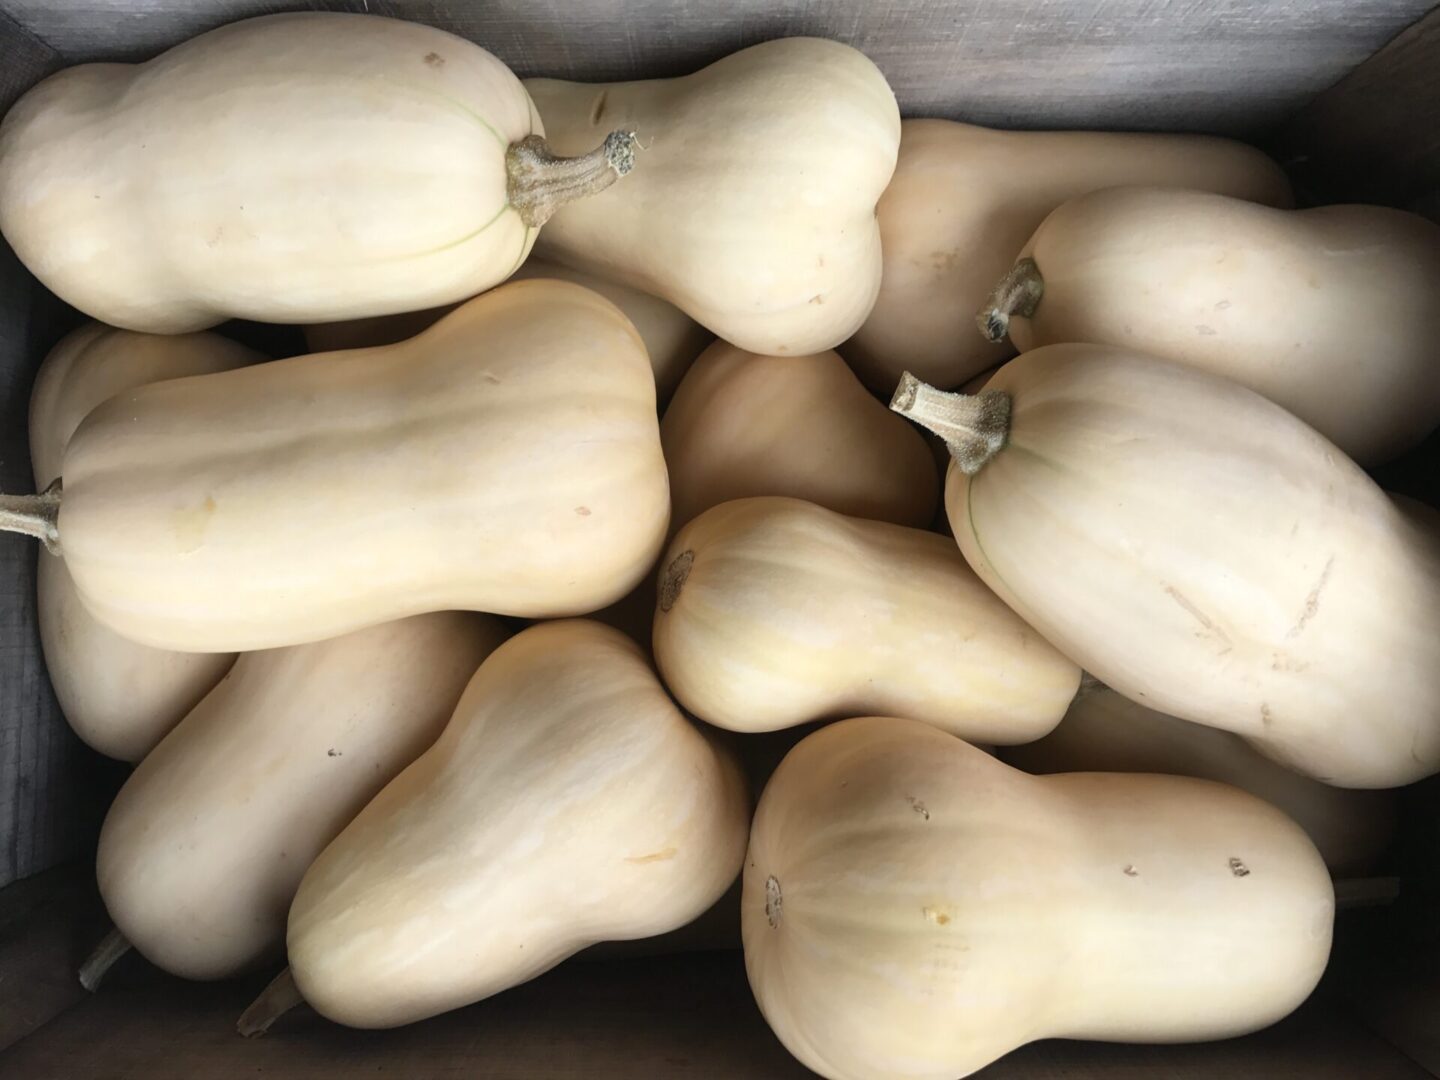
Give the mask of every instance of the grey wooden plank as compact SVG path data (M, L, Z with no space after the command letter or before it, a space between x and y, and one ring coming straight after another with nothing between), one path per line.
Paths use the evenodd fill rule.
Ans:
M1287 123L1277 139L1278 152L1312 202L1341 200L1377 202L1436 214L1440 209L1440 11L1438 7L1316 98Z
M674 1080L799 1080L812 1075L786 1054L754 1006L739 953L711 953L661 959L567 965L533 982L472 1007L399 1030L363 1033L336 1027L305 1009L286 1017L265 1038L244 1041L233 1033L235 1017L265 980L190 986L136 967L115 974L100 991L0 1055L0 1074L32 1079L88 1077L196 1080L258 1074L313 1080L366 1075L410 1077L484 1077L488 1080L628 1080L649 1075ZM1200 1045L1138 1046L1051 1041L1026 1047L983 1072L986 1080L1142 1080L1426 1080L1430 1075L1367 1030L1324 995L1281 1024L1248 1038Z
M1432 7L1431 0L1028 0L896 0L881 5L862 0L586 0L323 0L309 3L244 0L0 0L0 7L73 60L145 57L189 35L244 16L289 9L367 10L431 23L482 43L523 74L602 80L682 74L742 46L785 34L815 34L847 41L870 54L889 77L908 115L944 115L993 125L1195 130L1247 133L1270 128L1354 67Z

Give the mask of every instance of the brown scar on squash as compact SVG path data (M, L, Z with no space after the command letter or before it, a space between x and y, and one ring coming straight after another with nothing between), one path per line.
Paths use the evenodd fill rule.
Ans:
M608 99L608 90L602 90L594 102L590 115L590 124L594 126L599 124L604 114Z
M625 861L634 864L643 864L666 861L674 858L677 853L677 849L673 847L668 847L656 852L641 856L627 857Z
M1224 645L1221 655L1231 651L1233 647L1231 640L1224 631L1184 594L1174 587L1168 584L1163 587L1165 592L1200 624L1202 631L1214 637Z
M925 821L930 820L930 812L923 802L913 796L907 796L906 798L912 809L916 813L921 815Z
M1317 613L1322 593L1328 583L1335 559L1333 553L1327 561L1317 581L1308 594L1300 615L1297 621L1287 634L1287 639L1293 639L1303 632L1307 625Z
M424 63L433 68L438 68L443 67L446 61L443 56L433 51L426 54L423 59Z

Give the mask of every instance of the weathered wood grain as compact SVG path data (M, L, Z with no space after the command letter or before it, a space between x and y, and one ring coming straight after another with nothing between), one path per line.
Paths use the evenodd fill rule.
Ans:
M394 1031L362 1032L338 1028L305 1009L286 1017L264 1039L244 1040L233 1033L234 1020L265 980L203 986L188 985L132 968L0 1056L0 1074L35 1080L84 1077L202 1080L248 1076L282 1076L289 1080L343 1080L357 1075L398 1077L483 1077L487 1080L633 1080L638 1076L681 1080L801 1080L812 1075L790 1057L766 1026L752 999L738 952L653 960L566 965L534 982L467 1009ZM1322 996L1273 1029L1243 1039L1201 1045L1135 1046L1051 1041L1024 1048L984 1072L985 1080L1323 1080L1428 1080L1429 1075Z
M142 58L202 30L257 13L298 9L364 10L427 22L478 41L523 74L602 80L683 74L740 47L778 36L810 33L846 41L869 53L890 79L907 115L940 115L997 125L1196 130L1249 133L1272 127L1391 39L1431 7L1430 0L998 0L893 0L887 3L822 0L503 0L337 0L305 3L246 0L0 0L0 6L70 59Z

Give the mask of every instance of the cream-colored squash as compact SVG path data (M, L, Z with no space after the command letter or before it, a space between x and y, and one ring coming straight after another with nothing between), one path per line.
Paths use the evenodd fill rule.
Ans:
M1019 262L979 317L994 338L1007 332L1022 351L1046 344L1080 341L1137 349L1233 379L1286 407L1363 465L1386 461L1418 444L1440 421L1440 224L1400 210L1369 206L1331 206L1297 211L1279 210L1215 194L1155 188L1119 188L1075 198L1053 211L1020 252Z
M221 683L146 757L119 793L102 828L98 856L99 891L117 928L148 960L173 973L194 980L226 977L279 954L288 910L307 866L378 791L437 738L476 667L507 635L498 619L444 611L416 616L319 643L245 654Z
M322 354L145 387L112 399L84 420L67 448L62 467L63 496L4 500L2 524L55 537L88 609L117 632L154 646L198 651L237 651L303 643L427 610L470 609L538 618L591 611L624 596L652 566L664 541L669 507L650 367L635 329L608 300L569 282L534 281L511 284L474 299L416 338L387 348Z
M870 317L841 351L871 389L889 395L905 370L941 388L953 388L1013 352L1007 345L987 342L974 333L973 315L1046 215L1061 203L1087 192L1127 183L1202 189L1278 207L1292 204L1288 181L1275 163L1255 149L1231 140L1191 135L1056 131L1002 131L941 119L905 119L895 173L877 208L885 263L879 295Z
M1001 759L1030 773L1093 772L1144 772L1190 776L1230 784L1273 803L1306 830L1334 876L1362 875L1374 868L1394 833L1397 804L1392 792L1347 790L1326 785L1283 768L1232 733L1178 719L1144 707L1101 685L1085 686L1055 730L1036 742L1003 749Z
M667 403L682 375L714 336L673 305L642 291L547 260L534 257L527 259L510 280L552 278L581 284L612 301L630 319L646 346L655 377L658 402ZM394 344L426 329L453 308L449 307L338 323L313 324L303 328L309 351L316 352Z
M1069 707L1080 681L1080 670L1021 621L969 568L951 539L930 532L845 516L801 500L769 497L737 500L710 509L680 529L663 559L652 642L661 677L683 707L701 720L743 733L770 730L835 716L878 711L923 720L969 740L1003 743L1027 742L1050 731Z
M943 394L918 384L902 385L895 407L946 434L956 457L947 481L946 504L959 546L980 577L1047 639L1113 689L1160 712L1236 732L1281 764L1338 787L1394 787L1440 771L1440 534L1399 510L1366 474L1314 430L1251 390L1198 369L1102 345L1056 345L1024 354L1001 369L977 398Z
M430 26L364 15L309 12L261 16L204 33L141 65L88 64L63 70L26 93L0 123L0 229L30 271L61 298L102 321L131 329L169 333L202 329L236 316L275 322L325 321L405 311L461 300L505 279L527 255L540 225L560 202L604 187L630 168L633 139L622 133L584 149L595 153L568 163L549 156L533 103L510 70L479 46Z
M745 865L741 923L747 972L761 1010L782 1042L802 1063L829 1080L951 1080L970 1075L1024 1043L1051 1037L1134 1042L1170 1042L1225 1038L1265 1027L1306 999L1327 964L1335 901L1325 865L1302 830L1272 806L1236 788L1189 778L1103 772L1029 777L940 730L909 720L864 717L831 725L806 739L782 762L759 803Z
M525 982L595 941L653 936L695 919L728 889L742 862L750 804L738 763L674 707L639 648L621 633L592 621L570 620L532 626L498 649L476 673L439 741L381 792L310 867L291 910L287 940L292 974L305 1000L331 1020L358 1027L392 1027L455 1008Z
M40 637L48 673L64 716L80 738L97 751L125 761L138 761L216 684L234 661L234 654L196 654L154 649L119 636L97 621L87 612L60 557L41 551L37 568L37 607ZM57 480L65 446L82 419L97 405L117 393L165 379L227 370L260 361L261 355L239 344L214 334L167 336L137 334L90 323L67 335L48 355L36 375L29 408L29 440L37 491Z
M559 210L537 243L541 254L634 286L672 302L719 336L745 349L764 354L805 355L834 347L854 333L870 311L880 284L881 250L875 207L894 170L900 135L898 107L884 76L863 53L835 41L791 37L748 47L685 78L604 84L526 80L556 152L588 152L610 127L637 132L641 148L638 167L623 185Z
M780 495L803 499L849 515L921 527L931 522L940 487L933 459L922 437L892 416L866 391L836 352L794 357L761 357L719 340L694 361L663 417L661 435L671 480L674 526L679 526L719 503L750 496Z

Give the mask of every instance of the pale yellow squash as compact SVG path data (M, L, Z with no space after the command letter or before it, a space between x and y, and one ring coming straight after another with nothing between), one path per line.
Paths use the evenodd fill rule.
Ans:
M1236 732L1285 766L1340 787L1395 787L1440 771L1440 532L1400 510L1367 475L1315 431L1255 392L1204 371L1103 345L1056 345L1026 353L1001 369L977 398L943 394L917 384L903 385L894 406L945 433L957 458L949 473L945 502L961 550L983 580L1043 636L1111 688L1160 712Z
M202 329L236 316L275 322L325 321L411 310L463 299L503 280L525 259L540 225L560 202L606 186L630 167L633 140L620 133L580 161L559 162L546 152L542 126L522 85L499 60L472 42L421 24L356 14L305 12L258 17L204 33L141 65L88 64L63 70L29 90L0 123L0 229L27 267L50 289L82 311L118 327L168 333Z
M510 280L546 278L568 281L587 287L612 301L630 319L646 346L655 377L658 402L667 403L682 375L714 337L673 305L645 292L547 260L532 256L517 270ZM443 308L337 323L315 324L304 327L305 340L311 352L378 346L397 343L426 329L453 308Z
M287 938L292 977L306 1001L331 1020L358 1027L392 1027L444 1012L527 981L596 941L654 936L695 919L727 890L742 863L750 804L738 763L674 707L639 648L621 633L592 621L570 620L532 626L501 647L476 673L439 741L379 794L310 867L292 907Z
M118 795L102 828L98 857L99 888L115 925L146 958L171 973L198 980L226 977L279 955L289 906L307 866L375 794L437 738L476 667L507 635L492 616L431 612L319 643L251 653L240 658L226 678L146 757Z
M655 658L667 686L690 714L717 726L744 732L773 730L834 716L880 711L922 720L973 741L1019 743L1047 734L1065 713L1079 685L1081 671L1020 620L969 568L952 540L929 532L842 515L800 500L772 497L737 500L710 509L679 530L662 561L653 637Z
M661 422L661 435L671 480L675 527L722 502L750 496L780 495L803 499L849 515L920 527L931 522L940 489L933 458L922 437L892 416L863 387L833 350L809 356L761 357L719 340L700 356L683 379Z
M1275 206L1291 205L1290 184L1276 164L1257 150L1232 140L1190 135L1057 131L1002 131L941 119L908 119L902 123L899 155L894 176L877 208L885 263L880 292L870 317L841 351L871 389L889 395L905 370L941 388L953 388L1014 351L1005 344L987 342L974 333L973 315L1046 215L1061 203L1087 192L1127 183L1202 189Z
M639 141L638 168L622 185L559 210L537 242L541 254L615 279L671 301L710 330L741 348L764 354L805 355L834 347L854 333L870 311L880 284L881 248L875 207L893 172L900 136L899 109L882 73L861 52L835 41L791 37L749 47L684 78L594 85L543 79L525 81L557 153L588 152L611 127L636 131Z
M1104 772L1029 777L936 728L905 719L864 718L832 724L802 742L781 764L759 803L745 865L742 925L747 972L759 1006L779 1038L802 1063L829 1080L953 1080L973 1073L1026 1042L1052 1037L1134 1042L1193 1041L1243 1035L1280 1019L1307 998L1327 963L1335 902L1325 865L1302 830L1272 806L1233 787L1187 778Z
M150 386L113 398L81 423L62 460L63 496L4 500L4 525L47 534L59 547L89 610L115 631L153 646L201 651L239 651L312 641L426 610L469 609L539 618L592 611L626 594L653 565L665 537L669 506L651 373L642 343L624 314L594 292L560 281L509 284L471 301L419 336L391 347L310 356Z
M1034 743L1006 748L1000 754L1006 762L1031 773L1092 772L1144 772L1190 776L1231 784L1274 804L1305 829L1335 876L1358 876L1372 871L1393 837L1397 804L1392 792L1348 790L1325 785L1279 766L1235 734L1182 720L1148 709L1099 684L1084 688L1055 730Z
M1049 216L1019 253L1019 262L979 317L994 338L1006 333L1021 351L1047 344L1080 341L1137 349L1236 380L1288 408L1363 465L1386 461L1418 444L1440 421L1440 226L1412 213L1374 206L1331 206L1298 211L1279 210L1214 194L1152 188L1122 188L1071 199Z
M138 761L215 685L234 661L234 654L196 654L154 649L119 636L93 618L82 603L62 559L42 551L37 567L37 608L40 636L48 673L64 716L80 738L97 751L125 761ZM105 399L138 386L167 379L227 370L260 361L263 357L246 347L214 334L167 336L137 334L90 323L67 335L47 356L36 376L29 408L29 441L37 491L57 480L65 446L82 419Z

